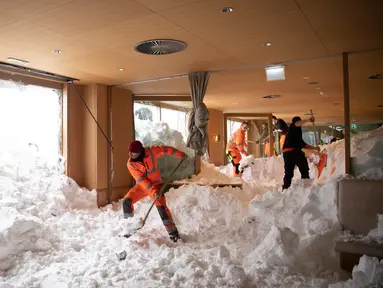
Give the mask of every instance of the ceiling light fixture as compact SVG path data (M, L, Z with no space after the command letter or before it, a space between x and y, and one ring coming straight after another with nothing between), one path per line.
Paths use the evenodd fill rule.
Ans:
M262 46L268 47L272 46L272 43L270 42L266 42L262 44L264 45Z
M306 76L302 78L306 80L310 78L311 77Z
M320 90L322 88L320 87L316 87L317 90Z
M58 49L51 51L55 54L61 54L64 52L61 50Z
M233 8L229 7L224 7L222 10L222 12L227 13L233 12Z
M265 99L274 99L279 98L282 96L280 95L267 95L262 97Z
M265 67L267 81L276 81L285 80L285 68L284 70L285 65L274 65L276 66L271 66Z
M124 68L118 68L118 71L122 72L123 70L124 72Z
M321 91L320 94L323 95L327 95L327 92L325 91Z
M28 65L29 63L28 61L12 57L8 57L7 60L10 62L20 63L21 64Z
M377 79L383 79L383 74L374 74L376 75L372 75L367 78L372 79L374 80Z

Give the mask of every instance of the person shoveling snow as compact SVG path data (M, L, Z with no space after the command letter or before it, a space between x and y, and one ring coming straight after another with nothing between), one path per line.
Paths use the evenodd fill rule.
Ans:
M247 156L247 151L244 149L248 146L245 140L245 134L249 129L249 127L248 122L242 122L241 127L234 132L231 136L228 143L227 142L226 154L231 162L233 166L233 175L237 177L241 177L242 175L242 170L239 169L241 159L242 159L241 153Z
M173 155L183 160L187 158L186 154L170 146L152 146L144 148L140 141L133 141L129 147L129 154L130 158L127 164L128 169L132 176L135 180L136 184L125 196L122 202L124 218L126 219L133 216L134 208L133 204L148 196L153 200L157 200L155 204L164 225L172 241L176 242L180 239L178 231L173 221L171 213L167 206L166 201L161 189L162 183L160 172L157 159L161 156L166 155Z

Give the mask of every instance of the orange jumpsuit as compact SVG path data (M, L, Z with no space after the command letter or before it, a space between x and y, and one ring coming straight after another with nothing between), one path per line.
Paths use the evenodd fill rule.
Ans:
M239 170L240 160L242 159L241 154L247 155L247 153L245 149L246 146L247 148L247 144L245 141L245 131L241 128L239 128L232 134L227 145L227 154L233 165L233 170L234 176L239 176L240 178L242 174Z
M159 191L162 183L160 172L157 159L161 156L166 155L173 155L179 158L183 157L184 153L170 146L152 146L144 149L144 156L142 161L134 161L133 159L129 159L127 166L129 171L136 182L136 184L125 196L123 202L124 218L133 217L134 208L133 204L148 196L153 200L155 199L156 195L155 193ZM163 223L169 234L177 231L176 227L173 221L172 216L166 204L165 198L162 194L159 199L155 204L159 213Z

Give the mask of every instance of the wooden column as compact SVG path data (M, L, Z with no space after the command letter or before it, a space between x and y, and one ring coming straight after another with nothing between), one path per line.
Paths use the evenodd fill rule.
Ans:
M228 160L226 154L227 137L227 115L224 114L223 117L223 121L224 121L223 125L224 129L223 138L224 146L225 152L224 150L224 154L223 158L224 157L223 161L224 165L228 164Z
M349 71L348 52L344 52L342 55L343 69L343 75L344 109L344 122L345 128L344 132L345 144L345 173L350 175L351 171L351 154L350 131L350 103L349 80Z

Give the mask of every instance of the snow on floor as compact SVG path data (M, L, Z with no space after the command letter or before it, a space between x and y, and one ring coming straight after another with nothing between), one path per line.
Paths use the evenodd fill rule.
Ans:
M201 165L201 170L200 174L196 175L193 175L190 179L186 179L177 181L174 181L174 183L180 183L184 184L192 183L202 185L225 184L242 184L242 180L240 178L236 177L231 177L227 175L222 173L218 170L216 168L213 164L210 164L206 162L202 162Z
M353 168L356 172L359 179L371 179L378 180L383 179L383 126L375 130L361 133L352 137L351 142L351 153ZM244 181L253 185L268 186L273 187L277 185L282 186L284 171L284 167L283 156L268 158L259 158L255 159L251 156L243 160L245 166L248 162L255 163L244 171L243 176ZM323 146L327 155L327 165L323 170L320 178L314 182L321 183L329 181L335 181L343 177L345 167L344 144L344 139L334 143ZM316 179L318 171L316 165L319 160L318 157L313 157L312 161L309 161L310 173L310 178ZM231 174L231 163L225 167L221 168L221 172L227 174ZM294 174L293 182L298 180L301 176L297 168Z
M326 181L306 188L298 183L283 194L279 193L279 186L262 183L255 188L246 184L244 190L237 188L214 188L207 186L185 185L177 189L171 189L166 195L168 204L185 243L171 243L157 212L154 208L145 227L129 238L118 237L142 219L150 205L149 198L135 204L135 218L123 220L119 202L101 209L96 209L96 192L83 189L62 174L63 160L57 157L46 162L40 155L26 150L21 154L0 152L0 261L0 288L24 287L182 287L326 287L343 279L336 260L333 242L338 233L335 197L336 181ZM380 272L382 267L369 257L364 257L369 264L362 264L353 275L354 279L334 287L357 287L347 283L371 280L371 267ZM263 181L272 180L281 174L268 175L264 173L257 178ZM126 259L121 261L115 255L123 250L127 253ZM162 132L161 128L150 130L153 137ZM206 166L207 170L212 174L212 167ZM271 168L265 160L264 166Z

